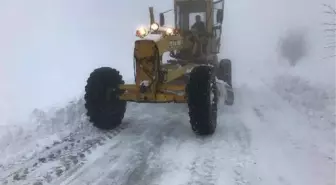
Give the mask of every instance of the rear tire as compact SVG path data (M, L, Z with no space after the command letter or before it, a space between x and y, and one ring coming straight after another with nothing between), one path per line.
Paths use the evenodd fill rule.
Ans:
M231 60L227 59L222 59L219 64L219 66L218 79L219 79L225 82L232 87L232 69Z
M210 135L214 133L217 125L217 112L218 92L214 72L214 68L207 66L198 66L193 69L190 74L190 78L188 83L186 87L187 99L189 110L190 123L193 131L197 134L202 135Z
M120 125L124 116L126 109L126 101L120 100L119 97L123 92L119 88L119 84L125 84L118 70L107 67L100 67L102 68L95 69L90 75L87 81L87 85L85 87L85 97L84 95L85 103L85 107L87 110L87 115L94 126L100 129L108 130L113 129Z
M230 106L234 104L234 94L232 86L232 65L231 60L227 59L222 59L219 64L218 76L220 80L221 80L227 83L226 88L227 98L226 96L225 103L226 105L230 105Z

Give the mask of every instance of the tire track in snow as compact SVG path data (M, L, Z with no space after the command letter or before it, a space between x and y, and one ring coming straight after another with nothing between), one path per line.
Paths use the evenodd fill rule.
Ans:
M164 142L165 137L169 136L174 129L175 124L170 123L159 127L159 128L151 131L146 134L145 140L148 140L142 143L139 148L141 148L139 152L139 156L135 158L134 163L135 165L127 179L122 185L134 185L132 184L146 185L151 184L158 177L163 173L163 168L162 161L158 160L160 153L160 149ZM102 183L98 185L103 185Z
M249 185L250 181L244 172L248 171L247 166L253 163L253 157L251 151L251 138L250 131L246 127L242 121L234 119L234 122L229 122L225 126L226 132L223 133L228 135L225 136L226 140L225 144L229 146L225 152L218 152L218 154L223 153L229 157L228 162L226 159L222 161L222 164L231 167L228 170L231 175L232 179L226 179L226 181L233 181L233 185ZM218 184L222 184L219 181Z
M251 180L247 177L245 172L248 170L249 165L254 164L253 156L251 150L251 145L252 139L251 132L247 126L250 122L243 121L241 118L241 113L245 111L244 102L245 104L246 98L244 96L245 86L241 86L240 88L236 88L235 91L236 96L235 100L235 104L231 107L224 107L221 111L221 115L218 119L222 121L222 127L220 126L219 132L215 140L225 140L225 142L220 145L227 145L227 148L221 151L227 151L225 152L220 152L216 155L227 155L226 159L224 158L218 163L223 165L229 166L231 169L226 169L230 175L229 175L232 179L225 178L221 178L216 184L223 184L222 181L229 182L235 185L247 185L251 184ZM222 174L221 176L227 176Z
M187 122L188 127L180 131L176 137L170 138L170 142L165 144L165 148L168 153L161 156L161 160L165 160L170 163L167 168L172 169L162 174L161 181L157 184L182 185L211 185L224 184L228 183L237 185L248 184L244 173L245 167L253 162L250 149L251 137L250 132L243 122L241 122L239 117L240 107L236 105L232 107L226 107L223 109L219 109L218 125L215 134L209 137L200 137L191 132L187 117L181 121ZM228 179L227 174L230 174Z
M18 162L14 165L4 166L8 170L1 173L0 179L0 183L5 184L34 184L32 183L41 184L51 182L58 178L59 178L68 173L72 173L78 169L84 164L87 163L87 158L96 148L109 142L123 130L127 128L130 122L136 122L128 114L132 115L135 112L139 112L139 106L131 103L128 112L125 116L124 123L114 130L110 131L102 131L95 128L85 119L82 118L85 113L84 103L81 98L78 102L70 102L69 106L56 110L56 117L46 118L42 119L47 123L42 127L46 127L50 126L54 128L54 124L62 124L56 128L63 127L67 129L71 128L69 135L58 141L46 147L40 152L33 152L37 155L34 155L30 158ZM70 125L72 121L76 125ZM56 133L60 129L55 129ZM52 120L57 120L57 123Z
M45 150L37 156L35 156L21 165L21 168L18 169L1 178L0 182L5 185L13 184L22 184L23 182L27 183L36 184L43 184L43 182L51 183L55 178L57 178L61 176L68 171L75 170L73 169L78 168L84 164L86 160L86 155L88 155L99 146L103 145L114 137L118 134L123 130L128 127L128 121L121 125L121 126L114 130L109 132L101 132L95 133L98 131L92 133L82 132L75 132L66 137L59 142L54 143L52 146L47 146Z
M47 175L44 176L44 179L50 180L48 181L51 182L58 177L65 176L72 173L82 167L88 160L86 156L90 155L93 151L98 149L98 147L108 144L113 139L123 130L127 128L129 126L129 122L126 122L120 126L117 128L115 130L103 133L102 134L101 136L96 136L91 139L85 140L83 146L78 148L80 149L78 151L70 152L60 158L61 163L62 164L55 167L51 168ZM110 148L116 147L120 143L118 143L114 146ZM53 176L53 178L45 178L49 176L49 177ZM56 172L56 177L55 175Z
M59 176L45 177L39 174L41 179L37 181L31 181L31 183L36 182L48 183L58 185L103 185L107 184L124 185L136 184L145 185L164 184L163 179L176 178L171 173L175 174L185 172L186 179L181 181L175 185L185 184L186 185L201 184L212 185L235 181L230 184L241 185L253 184L246 175L247 167L254 162L251 155L251 137L250 132L246 125L250 124L247 119L241 120L242 104L239 99L239 92L237 92L237 105L225 108L219 115L218 121L218 127L216 133L209 138L203 138L195 136L192 132L188 120L187 110L175 108L179 106L172 105L173 109L171 110L153 105L146 106L133 104L132 112L128 117L137 119L132 126L123 131L122 134L113 135L108 139L109 132L105 137L103 133L98 133L90 138L90 134L84 132L82 136L75 134L79 137L85 137L84 141L91 139L97 148L89 147L84 158L77 161L71 157L71 152L63 155L71 165ZM49 170L56 171L57 166L65 166L59 164L60 160L55 160L58 164L52 164L53 168L47 166L48 163L44 163L46 166L41 165L34 173L40 172L44 167ZM168 160L164 158L165 152L163 149L169 150L171 155ZM191 146L191 153L184 153L189 149L183 148L187 146ZM177 172L172 172L174 167L179 167ZM233 174L232 175L223 177L223 173ZM153 115L153 107L150 106L155 106L155 118ZM187 162L183 162L183 158L185 158L189 158ZM28 177L24 182L30 183ZM249 111L253 112L252 108L248 107ZM179 153L181 158L175 158ZM101 142L104 137L106 142ZM104 143L100 147L99 143ZM78 144L73 148L78 148ZM142 117L138 111L141 111Z
M189 179L184 185L211 185L224 184L224 182L233 182L234 185L242 185L249 184L249 180L245 176L246 166L253 163L253 162L250 150L250 137L249 132L242 123L236 122L232 123L227 119L228 123L220 125L215 135L209 138L196 139L197 142L194 143L194 148L196 155L188 166ZM223 179L223 173L231 174L229 179L226 177Z
M201 151L193 161L191 165L190 171L191 175L190 179L187 185L215 185L217 177L215 177L219 174L215 174L216 164L216 159L213 152L210 150L206 151ZM198 143L202 145L200 142Z
M122 142L114 149L104 148L98 152L107 154L103 156L99 156L94 159L91 159L92 162L63 181L62 185L80 185L84 184L89 185L103 185L107 184L130 185L137 184L144 185L153 184L156 179L164 172L164 166L163 161L158 160L160 149L166 138L170 136L177 127L178 122L170 121L167 124L159 122L167 116L166 111L164 111L164 117L158 115L158 119L153 116L151 119L145 118L147 121L139 119L138 124L124 131L123 134L114 139ZM171 120L175 118L167 118Z

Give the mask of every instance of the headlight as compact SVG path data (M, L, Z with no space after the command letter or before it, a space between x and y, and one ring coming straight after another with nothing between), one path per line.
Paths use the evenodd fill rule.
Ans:
M140 28L136 31L136 36L143 38L144 37L148 34L148 30L147 32L146 28L142 27Z
M167 28L166 33L168 35L173 35L173 29L171 28Z
M157 23L153 23L151 26L151 30L156 31L159 29L159 25Z

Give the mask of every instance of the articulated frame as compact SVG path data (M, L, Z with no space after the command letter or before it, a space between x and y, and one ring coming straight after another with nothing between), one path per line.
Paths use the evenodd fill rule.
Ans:
M171 51L177 49L182 49L182 44L172 46L171 42L183 42L181 36L166 36L158 41L146 40L139 40L135 42L134 54L135 62L135 69L136 75L135 80L135 84L130 84L120 85L120 89L125 91L120 97L122 100L139 102L152 103L163 103L167 102L184 103L186 102L185 89L185 83L182 84L170 83L184 75L190 70L197 65L190 63L183 66L172 64L162 64L162 54L167 51Z

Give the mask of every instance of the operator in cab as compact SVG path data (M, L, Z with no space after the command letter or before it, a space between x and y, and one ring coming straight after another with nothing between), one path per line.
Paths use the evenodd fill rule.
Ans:
M201 33L207 32L206 31L205 23L202 21L201 22L201 17L200 15L196 15L195 17L195 21L197 21L192 25L191 29L193 29Z
M202 34L206 34L207 30L206 32L206 27L204 22L202 20L201 22L201 17L200 15L196 15L195 17L195 21L197 21L192 25L191 30L195 30L199 36L204 35ZM207 40L203 41L200 42L202 43L196 44L201 48L196 50L198 50L197 55L200 55L201 53L206 54L207 46Z

